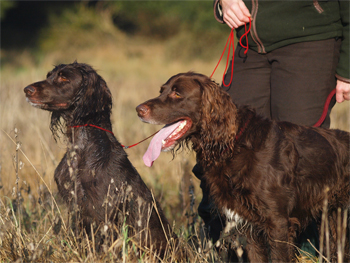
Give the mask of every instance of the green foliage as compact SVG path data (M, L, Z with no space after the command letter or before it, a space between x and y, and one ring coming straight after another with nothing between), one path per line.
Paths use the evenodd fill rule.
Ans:
M128 33L133 34L139 34L144 36L160 38L168 38L173 36L183 30L186 30L198 34L206 34L213 29L221 31L220 27L213 17L213 12L212 1L168 1L127 1L107 2L106 7L112 10L115 20L117 26Z
M168 55L170 59L180 58L181 59L191 59L195 58L204 59L213 59L219 55L227 36L230 30L227 26L219 24L214 18L213 13L213 1L134 1L132 2L112 2L110 6L118 7L115 12L116 20L116 25L130 34L136 34L151 38L167 40L168 48L169 52Z
M83 2L77 4L71 8L65 10L59 14L52 14L50 17L48 26L41 31L39 42L41 51L47 52L51 52L57 49L62 49L67 52L76 50L77 48L82 49L91 48L104 41L115 40L119 37L118 31L112 22L110 13L108 11L102 12L97 12L97 10L88 6Z
M160 39L164 39L170 37L175 34L178 33L181 20L178 15L177 8L174 8L174 3L155 1L134 1L130 2L120 1L107 3L106 8L111 8L116 26L128 34L134 35L138 35Z
M60 61L77 59L76 55L77 51L86 50L92 50L99 46L117 45L117 48L127 48L126 40L136 41L140 46L147 42L160 43L167 51L168 59L212 59L218 57L223 47L230 30L228 26L218 23L213 17L213 0L203 1L176 1L164 0L162 1L79 1L67 2L47 1L40 5L35 2L29 5L21 2L0 1L2 17L12 7L11 14L19 16L17 22L8 18L3 20L2 57L3 64L14 64L17 56L13 56L11 51L26 50L32 54L32 60L38 63L47 56L56 56ZM30 12L30 17L25 15Z
M153 41L162 41L169 51L169 58L207 58L211 59L217 56L216 50L221 50L230 28L216 22L213 16L212 1L101 1L94 5L89 5L85 2L77 2L73 7L67 8L59 14L52 13L49 18L49 23L40 35L39 43L41 52L51 52L58 48L73 55L76 48L81 49L91 48L109 42L121 42L126 36Z
M7 11L16 5L16 2L12 1L5 0L1 0L0 3L0 20L4 19Z

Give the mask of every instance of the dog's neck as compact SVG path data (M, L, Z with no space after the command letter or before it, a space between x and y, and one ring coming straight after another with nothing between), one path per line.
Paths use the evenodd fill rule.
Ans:
M236 142L241 139L241 138L244 134L247 128L247 127L251 121L252 118L256 115L255 111L247 106L243 106L239 108L238 107L236 123L236 127L237 127L235 140Z
M81 133L78 131L83 129L87 132L91 132L92 129L96 129L100 128L99 132L110 132L112 135L112 127L110 119L110 115L105 112L99 112L90 114L85 116L72 118L72 114L68 114L64 112L62 112L59 114L52 113L51 124L51 129L54 136L58 138L57 132L60 131L67 137L69 142L76 141Z
M207 144L203 144L203 138L200 133L192 136L191 140L193 144L193 149L197 155L197 160L202 163L203 166L211 167L212 166L218 166L226 160L232 158L239 144L243 143L246 132L247 129L255 115L255 111L246 106L236 108L235 116L231 116L235 121L234 129L230 130L226 130L226 136L222 136L220 141L214 141L216 140L208 141L207 139Z

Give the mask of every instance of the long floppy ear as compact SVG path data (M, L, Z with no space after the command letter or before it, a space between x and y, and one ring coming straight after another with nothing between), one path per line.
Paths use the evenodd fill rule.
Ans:
M100 76L89 66L85 64L82 64L80 69L83 78L82 83L81 93L77 97L77 106L75 109L74 115L81 117L91 114L96 113L107 113L109 118L112 106L112 98L111 93L106 83L101 76Z
M219 85L207 77L205 80L200 82L200 85L202 89L201 114L201 139L203 156L206 160L207 165L226 158L231 155L234 146L234 142L237 130L236 120L237 108L230 98L229 94L224 91Z

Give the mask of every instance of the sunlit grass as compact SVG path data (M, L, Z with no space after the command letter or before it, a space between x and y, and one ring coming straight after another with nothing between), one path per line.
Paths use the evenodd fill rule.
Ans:
M143 123L138 119L135 108L139 103L158 95L160 86L172 75L190 70L210 75L217 61L203 61L199 59L187 60L169 60L167 45L136 38L126 38L119 42L107 41L102 46L66 52L57 48L35 62L27 51L17 55L16 62L1 69L0 126L0 247L0 261L15 261L19 259L30 261L118 262L125 261L153 262L158 260L150 250L141 255L141 260L134 252L137 245L123 231L119 238L106 246L103 254L95 250L94 241L84 236L76 237L68 224L69 215L66 207L57 196L57 190L53 178L54 169L65 152L65 142L63 138L56 143L49 130L50 113L32 107L26 103L23 88L30 83L44 79L47 73L57 63L70 63L75 60L92 65L106 81L112 93L114 103L112 117L113 130L121 144L130 145L143 139L156 131L159 127ZM131 161L159 202L180 240L180 244L184 246L191 240L200 243L200 226L201 222L195 210L201 199L199 180L190 172L196 160L194 154L186 150L179 152L175 158L170 154L163 153L150 169L142 163L142 156L148 145L148 141L126 150ZM349 130L349 101L335 107L332 113L332 127ZM211 250L202 253L190 246L192 262L211 262L217 255ZM222 64L213 77L220 82L224 66ZM170 248L165 261L172 262L177 260ZM191 230L189 226L195 220L195 228ZM189 193L189 187L193 187L193 192ZM192 199L194 206L190 205Z

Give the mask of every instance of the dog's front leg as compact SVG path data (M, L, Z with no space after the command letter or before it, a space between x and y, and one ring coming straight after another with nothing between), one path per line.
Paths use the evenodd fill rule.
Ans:
M266 238L262 232L256 232L256 229L252 229L247 231L247 244L246 249L249 262L269 262L268 255L268 244Z
M269 229L265 229L269 240L271 257L271 261L276 263L285 262L291 262L293 255L294 249L293 244L289 244L289 220L286 218L279 217L281 218L275 218L269 225Z

